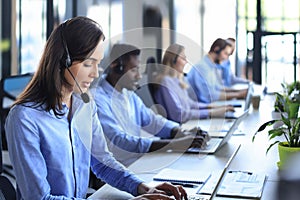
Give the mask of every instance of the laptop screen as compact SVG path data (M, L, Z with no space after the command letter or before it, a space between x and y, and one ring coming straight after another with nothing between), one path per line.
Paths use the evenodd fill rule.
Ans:
M254 91L253 84L252 82L249 82L248 91L245 99L245 103L244 110L246 110L250 108L251 103L251 99Z
M213 191L210 197L210 200L213 199L214 196L216 195L218 188L222 181L224 176L227 171L229 166L236 155L238 151L240 148L241 144L239 144L239 145L232 155L231 156L227 162L225 166L222 171L220 178L219 177L217 184L216 182L216 186L215 186Z

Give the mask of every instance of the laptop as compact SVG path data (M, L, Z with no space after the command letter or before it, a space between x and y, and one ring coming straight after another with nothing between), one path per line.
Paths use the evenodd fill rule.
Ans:
M230 138L236 130L243 119L247 116L248 112L248 110L246 110L241 116L236 119L225 136L223 137L212 137L205 148L195 147L191 147L187 149L186 153L196 153L211 154L215 153L218 150L225 144L228 142Z
M248 89L244 104L240 107L235 107L235 111L227 111L225 114L225 118L228 119L236 119L242 115L249 110L251 103L251 99L253 95L254 91L253 84L252 82L249 82ZM228 105L228 102L227 103Z
M188 200L212 200L216 195L219 187L222 181L224 176L228 170L229 166L239 150L241 146L241 143L236 149L227 162L225 166L222 171L220 176L214 187L213 192L212 190L211 194L205 194L201 193L201 189L195 194L190 195L188 196Z

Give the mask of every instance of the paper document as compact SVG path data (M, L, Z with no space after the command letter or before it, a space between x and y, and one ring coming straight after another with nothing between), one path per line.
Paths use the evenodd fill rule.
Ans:
M260 198L262 194L263 189L265 180L266 180L266 175L257 173L241 171L228 171L217 193L217 196L224 196L239 197Z

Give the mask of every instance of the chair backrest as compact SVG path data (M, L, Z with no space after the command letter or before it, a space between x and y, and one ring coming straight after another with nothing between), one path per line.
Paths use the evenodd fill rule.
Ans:
M15 189L13 185L7 177L3 175L3 165L2 150L7 148L5 136L4 126L5 120L10 108L10 105L25 88L29 82L32 78L32 74L28 73L27 74L17 75L2 78L0 82L0 111L1 129L0 134L1 138L0 143L0 200L15 200L16 198L16 193Z
M17 97L25 88L29 82L32 78L33 74L29 73L25 73L27 74L15 75L14 75L2 78L0 82L0 118L2 138L2 143L3 149L7 150L4 130L4 125L6 117L10 109L10 107Z
M140 81L140 88L135 91L140 97L143 101L146 106L150 108L156 113L166 117L166 112L164 108L159 104L156 103L154 97L154 93L157 86L156 82L155 77L157 73L157 65L156 61L154 57L149 57L147 60L146 69L142 79Z
M150 89L149 84L151 84L151 78L152 70L150 66L149 68L149 64L148 62L150 58L153 63L155 63L155 61L154 57L150 57L147 61L147 63L146 67L145 72L143 75L141 80L139 81L140 87L135 91L138 95L143 101L146 106L150 108L154 105L154 103L152 95Z
M1 97L7 97L13 100L15 100L18 95L23 91L29 82L32 78L33 75L30 73L25 73L27 74L15 75L9 76L1 79L0 86L1 93Z
M155 82L155 77L157 74L157 63L155 58L154 57L150 57L147 59L146 70L148 86L149 90L153 100L154 100L153 96L155 91L155 86L156 84L155 85L156 80Z
M0 137L1 135L0 142L0 175L3 171L3 165L2 150L2 134L0 130Z
M15 200L16 198L16 191L14 187L8 178L4 176L0 175L0 200Z

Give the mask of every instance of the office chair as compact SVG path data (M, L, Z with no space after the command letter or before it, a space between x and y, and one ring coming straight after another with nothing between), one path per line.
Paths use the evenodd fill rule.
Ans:
M153 97L155 92L156 85L155 81L156 82L155 78L157 74L157 63L154 57L149 57L147 60L146 70L148 82L148 88L152 97L155 103L155 98Z
M16 192L14 187L7 177L6 177L2 175L0 175L0 200L15 200L16 198Z
M138 95L143 101L145 105L153 110L154 112L163 116L166 116L166 113L164 109L160 105L155 102L154 95L155 90L157 86L156 82L155 77L157 73L157 65L156 60L154 57L150 57L147 59L145 73L144 72L143 77L140 81L140 87L135 91Z
M2 78L0 82L0 111L1 129L0 134L1 138L0 143L0 200L16 200L16 190L11 182L8 177L14 178L13 168L8 163L3 163L2 151L7 149L7 145L5 136L5 132L4 128L5 120L12 104L16 99L18 95L22 92L31 79L33 74L27 73L28 74L16 75L10 76Z
M149 107L153 106L155 104L153 100L153 96L152 96L150 86L152 83L152 70L154 69L151 69L153 64L155 64L155 60L154 57L151 57L147 60L146 68L141 80L139 82L140 85L138 89L135 91L138 95L143 101L146 106ZM149 59L151 59L151 63L147 62L149 61Z
M4 167L3 166L2 149L2 144L0 139L0 200L15 200L16 198L16 193L15 189L13 185L7 177L3 175L3 171ZM1 136L1 131L0 134Z
M2 78L0 82L0 119L1 123L2 143L2 148L7 151L7 146L5 136L4 126L6 117L10 109L10 107L14 101L15 101L17 96L22 92L31 79L33 75L30 73L25 73L27 74L18 75L14 75Z

